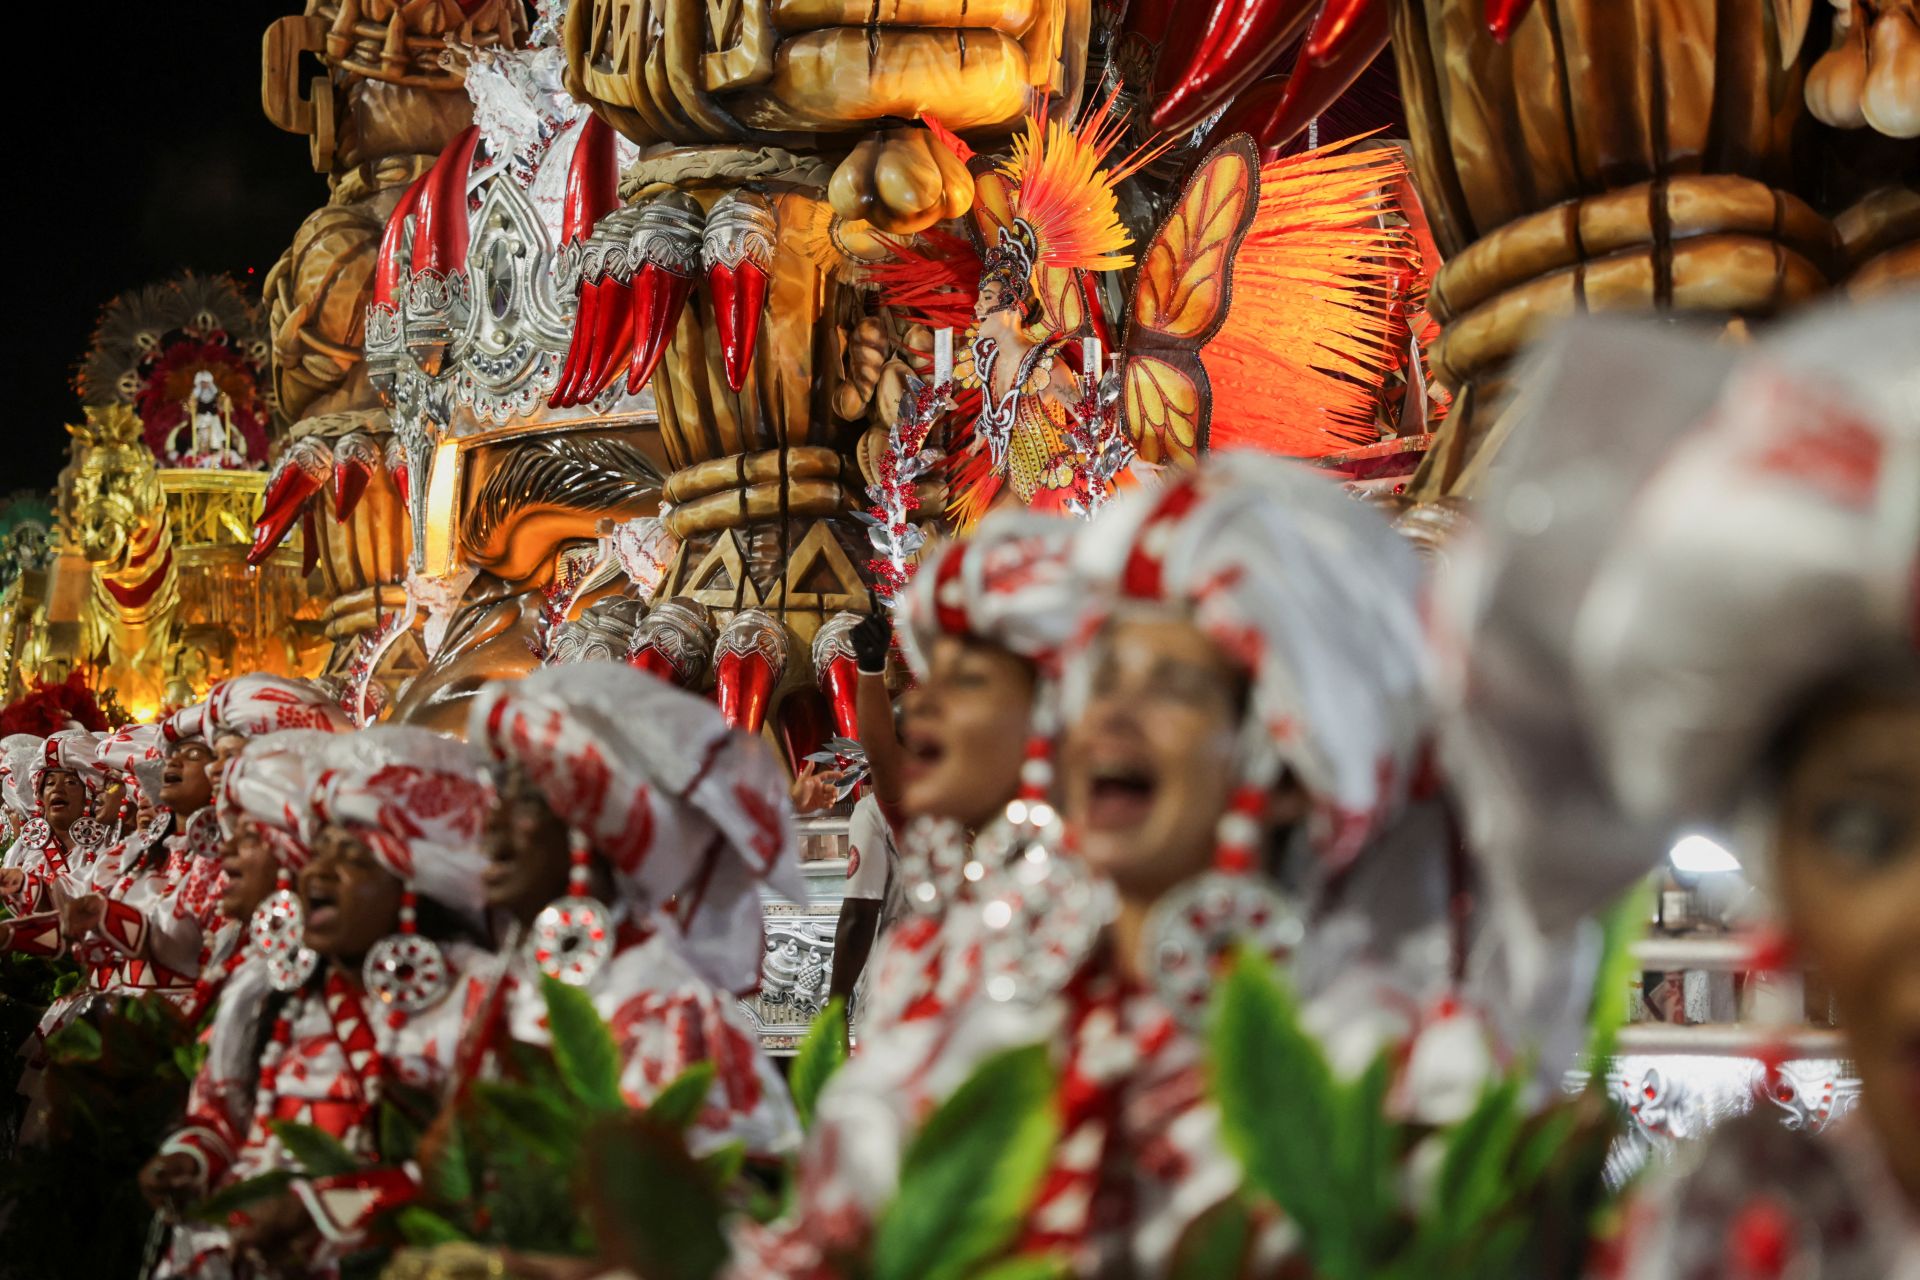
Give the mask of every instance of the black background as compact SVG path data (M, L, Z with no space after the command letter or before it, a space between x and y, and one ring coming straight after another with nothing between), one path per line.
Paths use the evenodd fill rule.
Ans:
M265 28L278 16L300 11L299 0L228 0L202 5L152 0L57 0L11 28L6 51L5 188L12 209L0 264L7 290L5 410L0 413L0 491L50 487L65 458L65 424L80 414L71 383L101 305L116 294L185 269L229 273L256 298L266 273L308 213L326 201L326 180L312 171L304 138L275 129L260 108L260 49Z

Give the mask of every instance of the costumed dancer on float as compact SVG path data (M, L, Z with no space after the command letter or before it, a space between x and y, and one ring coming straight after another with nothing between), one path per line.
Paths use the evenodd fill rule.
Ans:
M190 1089L185 1120L141 1172L141 1191L155 1208L175 1215L227 1185L251 1126L261 1057L270 1043L262 1011L274 992L295 989L316 965L314 953L304 948L304 919L293 881L310 859L312 827L310 796L319 776L318 759L329 733L291 729L259 736L223 768L217 812L227 839L222 856L226 888L219 902L223 918L246 927L229 956L201 975L199 1004L219 1010L204 1036L208 1051ZM235 1270L231 1242L225 1225L176 1221L158 1275L221 1280Z
M1109 100L1090 103L1077 122L1032 116L1005 159L977 176L971 228L982 245L939 231L892 245L892 258L870 268L884 302L896 312L935 329L972 324L955 370L962 429L948 437L948 514L963 532L991 507L1010 501L1049 513L1090 516L1124 489L1165 465L1188 465L1208 449L1253 448L1301 458L1330 453L1376 438L1373 397L1394 360L1388 308L1392 275L1409 252L1403 233L1387 227L1388 192L1405 171L1391 150L1354 151L1339 143L1263 164L1246 134L1228 136L1206 152L1140 251L1120 212L1119 187L1163 149L1154 144L1116 158L1128 121ZM1106 313L1101 279L1131 266L1123 313ZM975 158L969 146L929 119L935 135L964 162Z
M1412 929L1446 941L1446 840L1425 809L1428 717L1413 555L1379 519L1320 477L1276 460L1217 456L1161 491L1127 496L1076 540L1083 590L1100 602L1064 656L1060 821L1045 752L1031 754L1009 816L972 843L966 864L910 886L909 901L946 898L939 947L970 956L971 977L951 1002L935 996L878 1029L822 1094L802 1171L797 1212L772 1228L743 1229L735 1276L834 1276L837 1253L858 1254L917 1122L990 1054L1025 1044L1052 1045L1061 1069L1064 1134L1023 1236L1022 1252L1063 1252L1077 1274L1161 1274L1187 1228L1239 1185L1239 1170L1219 1144L1194 1032L1223 954L1238 943L1296 957L1303 968L1331 974L1342 963L1366 964L1366 981L1345 986L1330 1025L1350 1017L1367 1029L1364 1053L1420 1035L1428 990L1449 985L1447 964L1403 974L1390 930ZM1333 887L1389 848L1405 883L1333 912Z
M1682 831L1720 831L1741 850L1747 874L1771 880L1793 955L1830 990L1860 1083L1860 1108L1829 1127L1784 1125L1772 1104L1723 1124L1686 1155L1681 1169L1650 1181L1630 1214L1627 1274L1641 1280L1803 1275L1842 1280L1920 1277L1920 868L1920 297L1812 316L1747 348L1619 323L1568 329L1520 380L1533 411L1518 426L1480 501L1484 524L1458 551L1439 596L1437 631L1457 703L1461 793L1509 903L1526 903L1541 927L1640 880Z
M611 1027L622 1057L621 1090L631 1105L644 1106L688 1068L711 1061L716 1077L690 1137L699 1153L741 1140L752 1157L778 1156L799 1144L799 1124L782 1076L765 1057L735 998L758 987L763 948L762 885L794 901L804 900L784 774L762 743L729 729L711 702L620 663L590 661L542 669L516 682L494 682L477 694L469 719L469 738L497 761L498 804L487 826L487 901L511 922L500 976L468 1031L469 1054L485 1054L504 1034L524 1043L548 1044L541 974L585 989Z
M276 1120L318 1126L359 1156L378 1157L377 1105L399 1086L431 1098L447 1083L456 1055L464 1001L458 996L483 954L472 944L482 920L480 836L492 798L472 751L457 741L409 727L380 727L334 736L305 752L312 774L305 823L312 832L310 859L297 875L301 947L288 947L238 973L218 1004L209 1051L209 1085L221 1097L242 1080L251 1092L241 1136L221 1177L234 1182L296 1164L270 1126ZM296 1181L289 1191L252 1206L231 1224L233 1252L285 1276L325 1276L356 1241L366 1216L405 1174L390 1169L376 1174ZM272 822L283 833L301 824Z

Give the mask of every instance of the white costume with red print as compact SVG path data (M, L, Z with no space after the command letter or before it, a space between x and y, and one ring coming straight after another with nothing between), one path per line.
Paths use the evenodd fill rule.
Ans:
M732 995L757 987L762 949L761 884L796 900L804 896L784 779L763 744L728 729L711 703L621 664L589 662L542 669L517 682L490 684L474 699L469 736L500 760L518 765L568 827L604 861L616 889L616 952L585 987L613 1028L623 1056L622 1086L632 1101L644 1104L687 1068L706 1060L716 1064L716 1078L695 1134L696 1148L742 1140L754 1155L775 1155L796 1145L800 1133L789 1095ZM545 1043L544 1005L532 966L518 956L508 1020L516 1040Z
M903 1022L866 1030L863 1046L821 1095L801 1166L796 1211L772 1226L745 1225L736 1231L728 1280L825 1280L851 1273L835 1257L864 1255L875 1219L896 1191L901 1159L921 1121L994 1053L1036 1043L1049 1045L1061 1075L1062 1137L1019 1244L1021 1253L1064 1252L1076 1275L1163 1275L1173 1250L1194 1219L1238 1187L1239 1169L1218 1144L1218 1112L1206 1098L1198 1044L1152 996L1120 982L1097 957L1057 994L1039 1004L998 1002L963 991L957 1007L929 998ZM884 943L890 964L914 954L926 920L908 921ZM966 949L964 942L926 940L935 953Z
M1271 459L1214 456L1164 489L1123 498L1078 536L1079 597L1091 602L1063 656L1062 687L1069 714L1087 695L1096 629L1124 609L1169 609L1191 619L1249 676L1251 709L1245 751L1275 750L1316 802L1299 886L1308 933L1293 957L1308 1028L1321 1035L1337 1068L1358 1073L1384 1048L1418 1060L1422 1036L1460 1031L1449 966L1449 832L1424 769L1430 718L1423 687L1416 560L1385 524L1318 475ZM904 921L880 946L860 1051L823 1093L803 1163L798 1211L773 1228L745 1227L739 1237L734 1277L836 1276L835 1251L858 1251L896 1186L900 1161L919 1123L990 1054L1025 1044L1049 1045L1062 1072L1060 1100L1067 1127L1027 1224L1024 1249L1065 1251L1076 1275L1163 1275L1186 1229L1240 1186L1240 1171L1218 1142L1218 1113L1204 1093L1198 1042L1155 996L1127 985L1102 943L1059 990L1048 990L1042 971L988 972L979 904L960 886L944 919ZM1457 1104L1459 1082L1401 1073L1394 1104L1419 1118L1434 1104ZM1283 1252L1287 1228L1272 1223L1261 1249ZM908 831L902 851L910 858L919 832ZM1011 975L1013 998L993 998ZM942 599L935 565L932 601Z
M1434 620L1452 698L1461 790L1510 912L1545 933L1643 879L1677 832L1747 826L1764 846L1780 735L1835 681L1866 690L1912 690L1920 680L1920 303L1913 295L1808 317L1745 347L1677 336L1670 327L1594 321L1571 327L1535 356L1523 402L1544 407L1517 426L1483 497L1484 520L1444 577ZM1920 1274L1920 1235L1911 1203L1895 1189L1866 1109L1815 1135L1787 1130L1763 1110L1718 1129L1669 1176L1642 1179L1630 1210L1626 1273L1635 1280L1731 1280L1754 1276L1819 1276L1823 1280L1911 1280Z
M201 1167L201 1195L225 1186L250 1133L266 1028L261 1025L271 993L265 966L251 955L244 923L225 921L195 989L200 1007L218 1009L203 1038L208 1051L190 1089L185 1119L160 1150L187 1154ZM289 873L306 864L311 823L308 799L322 733L290 731L257 737L224 771L217 808L223 829L232 834L247 823L262 832L281 867ZM158 1275L221 1280L232 1273L231 1242L224 1224L182 1222L173 1227Z

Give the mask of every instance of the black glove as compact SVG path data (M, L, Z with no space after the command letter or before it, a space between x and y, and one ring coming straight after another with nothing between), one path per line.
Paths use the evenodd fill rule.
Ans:
M866 615L847 634L854 653L857 667L862 674L884 675L892 634L891 626L885 614L871 613Z

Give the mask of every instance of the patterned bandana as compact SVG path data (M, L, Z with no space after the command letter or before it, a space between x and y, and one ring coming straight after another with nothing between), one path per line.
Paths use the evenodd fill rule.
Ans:
M483 917L481 832L494 797L473 751L459 741L411 726L381 726L329 737L314 749L318 771L312 796L312 821L317 825L339 825L365 842L387 871L412 885L417 893L458 912L477 924Z
M1447 701L1449 758L1481 848L1495 867L1508 899L1550 930L1603 904L1641 876L1687 825L1725 823L1752 784L1760 757L1801 701L1838 676L1914 672L1920 596L1920 302L1911 297L1816 314L1745 348L1625 321L1570 326L1538 352L1522 375L1521 416L1480 497L1481 524L1445 569L1433 622Z
M970 538L945 544L927 557L897 606L901 649L916 676L925 679L933 644L943 634L987 640L1048 670L1071 633L1081 608L1069 566L1069 554L1080 522L1004 508L983 519Z
M224 771L216 806L222 828L231 837L243 821L250 822L264 834L278 861L290 871L297 871L309 861L314 820L309 798L318 777L321 752L333 736L329 731L291 730L257 736Z
M162 728L157 725L126 725L100 740L97 755L98 766L116 776L133 775L141 791L152 805L158 806L166 755L166 744Z
M29 777L35 759L41 752L44 739L32 734L13 734L0 740L0 791L6 805L22 818L29 816L35 807L35 797L29 788Z
M60 770L74 773L81 780L90 801L98 795L104 779L96 763L99 739L90 731L82 729L70 729L58 732L45 740L28 768L28 790L36 805L43 775L49 770Z
M1430 708L1420 614L1421 568L1411 549L1375 513L1319 473L1266 455L1221 453L1161 489L1128 494L1088 527L1075 544L1075 567L1098 599L1064 659L1068 715L1087 698L1096 636L1103 622L1134 603L1171 607L1190 617L1251 679L1245 750L1250 757L1271 751L1315 800L1308 836L1329 867L1343 868L1414 798L1429 787Z
M340 706L320 688L310 682L261 673L238 676L219 685L208 698L206 734L210 739L231 733L250 738L275 731L301 729L341 732L355 727Z
M588 663L543 669L515 682L496 682L479 691L470 711L469 737L496 758L523 768L555 812L607 861L620 891L637 911L651 911L676 897L675 918L692 958L711 981L729 991L750 988L757 980L761 946L760 885L795 901L805 900L784 774L763 743L728 729L713 704L655 677L619 664Z

